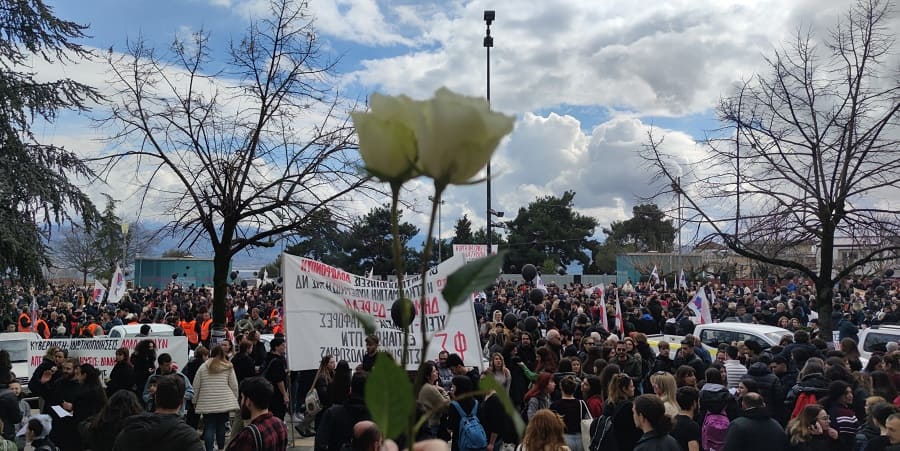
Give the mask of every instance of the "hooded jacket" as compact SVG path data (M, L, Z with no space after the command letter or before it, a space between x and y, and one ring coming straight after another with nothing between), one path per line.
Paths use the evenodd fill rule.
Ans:
M772 418L766 407L745 409L743 416L732 421L727 432L724 451L736 451L765 449L767 451L782 451L787 449L787 436L779 423Z
M781 383L778 377L772 373L767 364L761 362L757 362L750 365L747 375L757 383L759 392L763 397L767 406L771 406L773 415L780 420L781 416L781 410L780 408L783 404Z
M239 409L238 400L238 383L231 363L227 361L221 361L215 358L210 358L198 370L193 383L194 393L193 401L196 413L223 413Z
M797 398L802 393L806 393L815 394L818 401L827 394L827 390L828 382L822 373L812 373L807 375L800 379L788 393L784 402L786 410L792 411Z
M151 451L164 448L168 451L205 451L204 445L195 429L185 423L178 415L170 414L145 413L130 417L117 437L113 449L115 451Z
M708 412L719 413L724 410L728 419L733 420L740 415L740 408L735 399L727 389L723 385L714 383L705 383L700 390L699 407L698 414L699 424L703 424L705 417Z
M22 421L22 415L19 406L19 401L15 394L5 386L0 386L0 427L3 439L13 440L16 433L16 425Z

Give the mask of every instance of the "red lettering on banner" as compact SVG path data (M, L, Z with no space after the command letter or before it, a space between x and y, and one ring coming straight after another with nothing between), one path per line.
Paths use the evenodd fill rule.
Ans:
M464 359L464 355L467 348L467 340L465 336L462 332L457 332L454 337L454 348L463 360Z
M441 340L441 350L444 351L448 351L446 347L446 346L448 335L447 333L435 333L434 336L436 338L440 338Z

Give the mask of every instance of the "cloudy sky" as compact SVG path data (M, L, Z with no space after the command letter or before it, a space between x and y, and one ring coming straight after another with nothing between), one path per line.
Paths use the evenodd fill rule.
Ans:
M713 107L736 83L763 68L763 58L803 26L815 31L829 25L851 5L845 0L659 0L423 1L401 0L309 0L319 37L333 55L342 57L336 82L347 97L363 98L375 91L425 98L442 86L470 95L485 95L484 9L496 10L491 55L491 96L493 107L518 117L516 129L494 157L494 209L512 213L538 196L576 190L576 208L597 218L601 224L628 218L636 199L651 192L649 172L637 156L651 125L686 166L698 159L697 141L717 126ZM46 0L61 17L90 25L88 46L121 52L127 40L141 35L151 44L163 50L175 37L201 28L210 32L213 47L224 49L230 39L237 39L250 20L261 16L263 0ZM65 115L58 123L37 128L39 137L89 153L98 151L103 131L90 128L89 117ZM484 225L485 187L480 185L449 190L443 210L443 236L450 237L455 220L466 212L477 226ZM131 174L123 170L107 184L88 187L100 203L100 193L107 192L123 202L123 217L137 219L139 200ZM50 77L65 75L102 87L108 76L101 62L37 67ZM166 212L149 202L139 216L144 220L164 220ZM424 208L430 188L424 185L409 195ZM425 214L406 216L424 228Z

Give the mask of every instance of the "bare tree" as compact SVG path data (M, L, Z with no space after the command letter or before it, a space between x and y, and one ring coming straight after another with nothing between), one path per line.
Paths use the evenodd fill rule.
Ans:
M897 236L900 231L900 129L900 87L895 56L890 51L896 29L889 23L893 5L883 0L859 0L818 44L813 33L799 31L796 40L766 60L769 72L757 75L720 103L718 114L725 126L717 135L730 137L708 141L708 157L689 175L693 180L688 190L676 183L680 172L658 138L651 134L644 156L659 172L661 185L666 185L659 195L680 192L686 201L689 219L703 231L711 231L706 239L721 242L737 254L768 264L786 268L810 279L815 285L820 324L825 336L830 336L833 286L859 267L875 262L897 258L900 248L896 240L869 240L865 237ZM768 251L762 244L777 239L779 246L790 247L818 243L818 265ZM867 242L867 246L852 260L836 268L833 249L837 238ZM723 205L733 205L737 199L737 208L731 211Z
M175 39L168 61L140 41L129 44L126 57L116 58L111 52L108 61L118 98L105 124L118 127L112 139L122 150L106 157L106 172L127 159L153 174L144 183L145 195L151 191L167 200L172 216L169 229L185 239L179 245L191 246L198 240L208 240L214 253L214 286L213 317L215 326L224 326L228 265L236 253L257 246L270 247L325 208L338 215L347 211L350 192L365 195L369 188L361 172L348 111L332 84L334 65L321 51L305 2L270 0L270 17L252 22L240 41L230 43L227 61L213 64L209 37L201 31L188 40ZM176 177L179 189L162 192L154 186L155 177L162 172Z
M64 233L61 240L55 245L52 253L56 266L77 271L83 275L82 283L86 287L88 275L94 273L101 268L102 258L100 250L95 244L94 237L83 227L74 225Z

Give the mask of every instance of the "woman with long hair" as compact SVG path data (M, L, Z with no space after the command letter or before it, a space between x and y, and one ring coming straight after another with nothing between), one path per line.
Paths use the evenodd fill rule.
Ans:
M884 371L885 367L883 359L881 355L876 354L872 354L869 359L863 371L869 375L875 371Z
M632 379L626 373L618 373L613 376L607 390L608 396L603 408L604 415L612 417L612 430L620 449L633 449L643 432L635 426L632 409L632 401L634 397L635 387Z
M897 390L894 386L888 373L881 371L875 371L871 373L872 389L871 394L875 396L879 396L890 402L896 398L898 394Z
M425 412L435 412L429 416L428 421L423 428L426 434L427 438L437 438L442 416L442 408L445 408L449 403L449 396L441 386L439 373L435 364L431 361L426 361L423 365L423 369L425 376L425 382L418 393L417 402L421 405Z
M838 445L838 431L831 427L829 415L821 405L815 404L809 404L802 409L799 415L789 422L787 428L790 446L796 451L817 451L836 450Z
M666 409L663 402L658 396L651 394L646 394L635 398L633 405L633 422L644 433L634 447L634 451L681 451L680 446L676 440L668 434L673 426L672 417L666 413Z
M141 399L147 381L156 369L156 347L155 342L151 339L144 339L137 344L131 357L131 361L134 372L135 384L135 392Z
M608 391L609 385L614 375L621 373L621 368L616 364L612 363L603 368L599 375L600 382L602 391L602 397L605 401L608 396Z
M564 424L562 419L554 412L546 409L542 409L535 414L529 421L525 431L522 443L517 449L523 451L569 451L564 436Z
M880 435L881 431L880 427L876 424L872 411L873 406L886 403L885 399L879 396L870 396L865 399L865 420L857 432L856 439L856 449L861 450L865 448L865 443Z
M194 394L193 402L195 411L203 416L204 427L203 435L206 451L213 451L216 444L219 449L224 449L226 426L231 411L239 409L238 400L238 384L232 365L228 360L225 351L220 344L212 348L209 359L199 368L193 382Z
M596 376L589 376L582 381L582 396L590 412L593 417L598 417L602 415L603 403L603 392L601 379Z
M110 373L106 389L107 396L111 397L115 393L120 390L127 390L134 391L135 381L134 370L130 361L130 350L124 346L116 350L115 356L116 362Z
M329 398L326 402L331 405L343 404L350 395L350 385L352 373L348 361L342 360L337 363L335 368L333 377L327 388L327 394Z
M556 385L553 374L548 372L543 372L538 375L537 380L526 394L524 400L527 407L526 414L527 419L530 421L537 411L550 408L550 397L554 390Z
M129 417L143 413L144 409L133 392L129 390L118 390L111 395L106 406L86 423L86 433L82 435L85 439L88 448L94 451L112 451L116 437Z
M505 390L507 394L509 394L512 381L511 374L505 364L505 360L502 354L498 352L494 352L491 356L490 362L485 374L491 374L494 378Z
M661 372L651 375L650 380L654 393L662 400L666 414L673 419L677 415L679 410L676 397L677 385L674 376L665 372Z
M860 423L852 407L854 398L853 390L847 382L841 380L837 380L830 383L828 387L827 396L821 400L821 404L825 409L830 419L830 426L839 432L838 439L840 443L838 449L844 451L848 451L852 449L856 433Z

